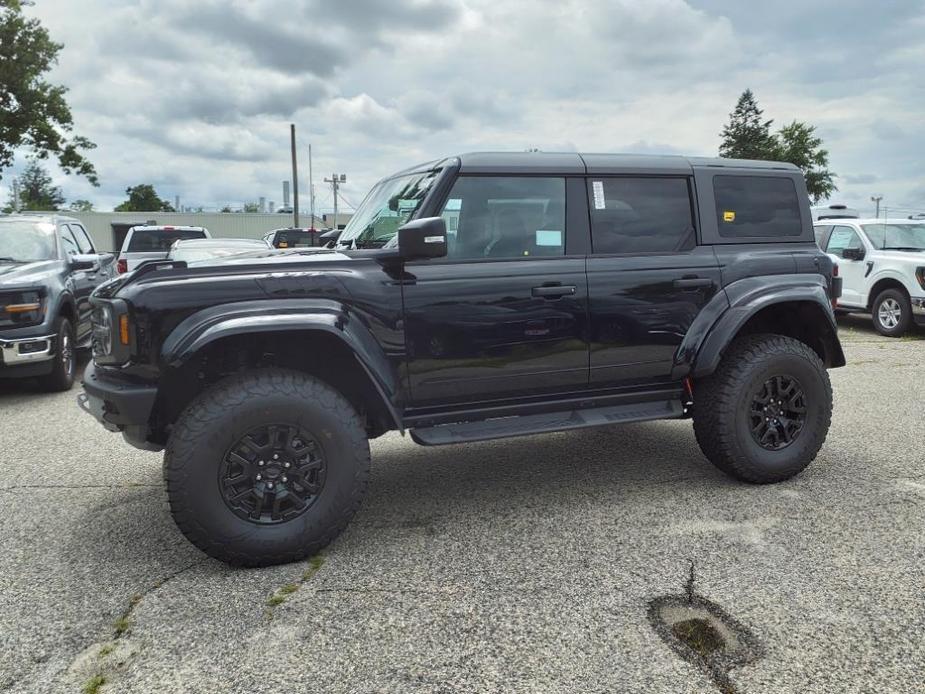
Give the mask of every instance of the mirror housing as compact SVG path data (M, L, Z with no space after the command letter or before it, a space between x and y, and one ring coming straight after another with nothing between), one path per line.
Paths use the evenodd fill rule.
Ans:
M403 260L410 260L443 257L447 256L447 236L445 220L441 217L430 217L413 220L400 227L397 232L399 254Z
M100 256L93 254L74 254L69 257L71 269L75 271L85 270L86 271L97 271L100 266Z
M333 248L343 231L342 229L333 229L323 233L318 237L320 241L320 245L327 248Z
M863 248L845 248L842 252L842 258L849 260L854 260L858 261L863 260L866 254Z

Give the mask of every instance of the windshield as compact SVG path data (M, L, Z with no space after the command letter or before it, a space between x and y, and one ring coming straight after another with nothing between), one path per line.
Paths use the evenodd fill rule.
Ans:
M159 229L135 229L130 240L127 252L167 252L176 240L199 239L207 238L205 232L201 230Z
M925 224L908 223L910 224L866 224L862 226L870 241L878 250L905 250L916 251L925 250Z
M53 259L57 258L57 254L55 238L55 225L45 222L7 221L0 221L0 261L26 262Z
M414 215L423 201L440 171L430 171L386 179L376 184L355 212L338 240L338 248L381 248L393 238L398 228Z

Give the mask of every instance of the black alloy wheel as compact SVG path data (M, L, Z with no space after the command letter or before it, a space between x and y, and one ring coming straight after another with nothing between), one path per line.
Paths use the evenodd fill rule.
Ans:
M764 449L774 451L780 450L792 444L800 434L805 424L807 411L804 393L799 382L791 376L782 375L769 378L753 396L750 409L751 434L757 443Z
M306 512L323 488L327 470L323 449L309 432L295 425L280 424L260 426L251 430L232 445L226 453L219 468L219 482L222 498L235 515L250 522L262 524L283 523L294 519Z

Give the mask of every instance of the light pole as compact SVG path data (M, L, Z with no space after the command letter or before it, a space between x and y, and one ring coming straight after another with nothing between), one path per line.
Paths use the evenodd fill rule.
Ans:
M877 196L871 196L871 201L875 202L876 207L875 218L879 219L880 205L884 195L879 195Z
M337 230L338 220L338 191L340 184L345 183L347 179L345 174L339 174L333 173L331 179L325 178L324 182L332 184L334 204L334 229Z
M293 227L298 229L299 221L299 200L297 170L296 141L295 125L291 123L291 147L292 169L293 197Z

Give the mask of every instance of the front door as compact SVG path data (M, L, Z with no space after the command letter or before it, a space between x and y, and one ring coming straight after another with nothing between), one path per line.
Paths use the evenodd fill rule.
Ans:
M836 225L829 236L826 248L826 252L839 258L838 262L839 274L843 281L842 293L838 302L847 306L866 307L866 294L864 290L865 278L868 271L868 261L844 258L845 249L865 250L863 241L857 231L848 225Z
M588 346L586 338L588 290L584 254L567 255L566 178L559 177L460 176L455 183L442 210L448 229L448 257L406 264L403 285L404 327L407 350L407 377L414 406L495 400L553 391L572 391L586 388L588 377Z
M588 264L591 327L590 340L590 386L629 386L669 380L675 355L693 320L721 286L720 269L712 247L697 247L690 181L687 177L650 177L615 176L589 178L592 251Z

